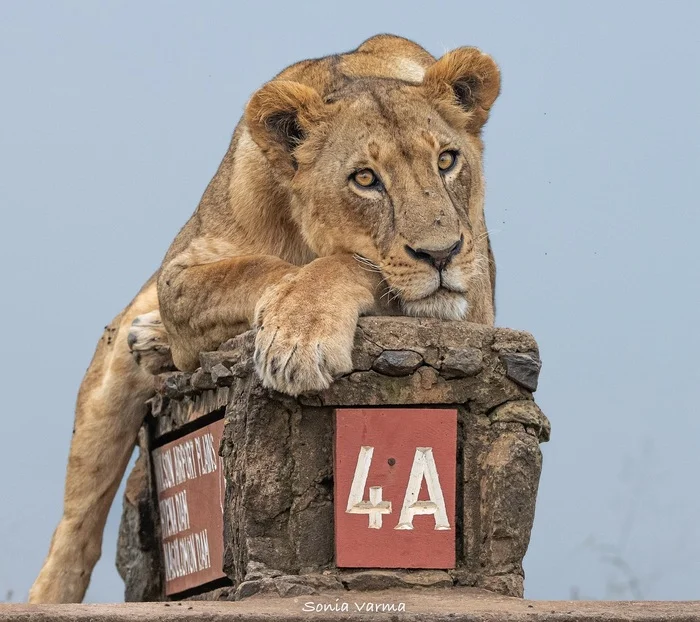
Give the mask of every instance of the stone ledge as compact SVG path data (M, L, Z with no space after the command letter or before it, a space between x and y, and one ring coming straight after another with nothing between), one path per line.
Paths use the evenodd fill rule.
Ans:
M266 622L276 621L291 622L310 620L324 621L349 620L399 620L407 622L507 622L595 622L600 621L687 622L700 620L700 602L651 602L555 601L532 601L498 596L482 590L464 588L457 590L424 590L419 592L402 590L387 590L369 595L344 593L340 595L286 598L254 597L238 602L193 602L108 604L92 605L0 605L0 621L35 622L131 622L192 620ZM349 612L338 611L311 612L305 609L305 603L339 608L346 602ZM369 605L394 605L395 609L366 611ZM396 613L399 602L404 604L405 612ZM365 603L364 612L356 609Z

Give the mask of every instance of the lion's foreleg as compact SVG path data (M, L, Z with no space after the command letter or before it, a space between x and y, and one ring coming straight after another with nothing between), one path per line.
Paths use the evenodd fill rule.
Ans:
M162 270L158 283L161 317L168 334L173 360L179 370L192 370L198 366L200 352L215 349L224 341L253 326L256 304L268 287L296 273L300 268L273 256L244 256L228 258L205 264L186 266L180 257Z
M156 289L153 285L149 291L142 292L125 312L107 329L81 385L77 403L74 431L69 454L62 517L54 533L47 558L29 594L29 601L33 603L81 602L88 586L93 567L100 557L103 531L110 507L134 447L135 440L146 410L145 402L153 393L153 376L135 363L127 345L127 335L134 317L153 309Z
M256 338L256 367L266 386L292 394L327 387L334 377L349 370L353 338L358 316L374 307L381 279L379 272L369 271L352 257L339 255L319 258L302 267L293 266L273 257L239 257L187 268L176 274L164 270L159 283L161 314L169 335L175 364L182 369L192 369L198 365L198 356L201 351L218 347L223 341L254 324L259 328Z

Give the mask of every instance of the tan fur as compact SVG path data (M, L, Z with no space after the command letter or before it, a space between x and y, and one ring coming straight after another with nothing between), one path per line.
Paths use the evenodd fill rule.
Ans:
M387 34L370 39L353 52L294 64L253 94L222 163L203 196L198 209L173 242L158 273L106 331L81 387L69 460L63 517L54 535L47 560L30 593L30 602L66 602L82 600L97 558L107 513L131 452L154 383L152 374L168 365L170 353L177 368L191 370L198 365L198 354L253 326L257 327L255 365L265 385L293 395L326 387L337 375L350 371L352 340L358 317L363 314L412 314L493 324L495 269L483 214L482 143L479 134L500 88L498 68L490 58L472 47L455 50L437 61L417 44ZM383 186L367 190L352 181L353 171L370 167L382 180ZM453 246L460 249L440 272L427 256ZM445 148L459 152L453 169L443 174L436 165Z

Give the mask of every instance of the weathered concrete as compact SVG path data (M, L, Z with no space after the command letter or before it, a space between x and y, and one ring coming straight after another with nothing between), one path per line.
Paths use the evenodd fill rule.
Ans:
M159 377L159 393L152 401L148 438L158 439L217 409L225 408L225 429L221 448L227 485L224 513L224 570L235 585L209 594L214 599L238 599L258 593L283 595L318 594L338 589L368 590L429 585L476 586L506 595L523 596L522 560L529 542L541 465L539 442L549 440L550 425L532 398L540 366L537 344L529 333L458 322L403 318L362 318L356 334L352 372L335 381L328 390L294 398L263 388L252 367L254 333L248 332L224 344L219 351L201 354L201 368L193 373L170 372ZM336 406L451 406L458 410L456 569L428 576L400 570L338 570L334 565L333 502L333 413ZM158 577L152 579L159 554L152 546L156 539L141 532L150 530L153 491L149 478L135 477L142 487L127 494L120 538L120 570L127 584L127 599L155 598L161 588ZM147 443L142 438L142 452L147 454Z
M486 591L467 588L454 588L416 591L392 590L367 594L347 592L323 596L303 596L283 599L257 596L238 602L202 602L184 601L168 603L149 603L106 605L0 605L0 621L27 622L171 622L200 620L228 622L240 620L245 622L349 621L455 622L600 622L632 621L645 622L697 622L700 618L700 602L633 602L531 601L494 595ZM325 611L307 611L324 605L332 609ZM396 612L401 602L405 611ZM341 611L343 604L347 605L348 612Z

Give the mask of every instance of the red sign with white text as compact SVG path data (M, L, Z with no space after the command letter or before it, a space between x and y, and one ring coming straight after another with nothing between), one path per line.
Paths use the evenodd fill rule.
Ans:
M337 567L382 568L453 568L455 564L455 513L457 410L451 409L402 408L375 408L371 409L337 409L336 415L335 462L335 517L336 561Z
M223 571L223 507L225 488L222 459L217 455L225 423L222 419L153 450L152 456L158 496L165 576L165 594L172 595L226 576Z

